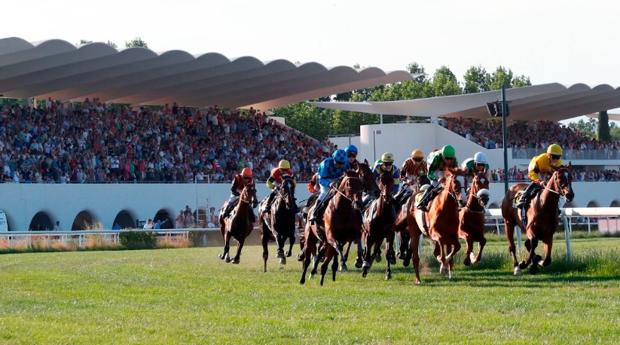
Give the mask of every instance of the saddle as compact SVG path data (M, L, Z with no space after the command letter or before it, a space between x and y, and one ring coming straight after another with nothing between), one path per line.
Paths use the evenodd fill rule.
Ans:
M524 189L516 192L513 198L512 203L512 208L517 208L517 205L521 202L523 197L525 193L525 189Z

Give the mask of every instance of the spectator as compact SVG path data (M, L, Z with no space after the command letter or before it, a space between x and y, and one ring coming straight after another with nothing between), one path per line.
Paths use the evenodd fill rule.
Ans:
M154 226L153 221L152 219L148 219L146 223L144 224L143 229L153 229Z

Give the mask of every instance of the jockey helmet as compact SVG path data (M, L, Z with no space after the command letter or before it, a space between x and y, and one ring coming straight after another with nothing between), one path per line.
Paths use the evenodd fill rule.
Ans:
M449 145L445 145L442 149L442 156L445 158L455 158L456 154L455 149L453 146Z
M246 168L243 169L241 173L242 177L248 178L252 178L253 177L253 173L251 169L246 167Z
M278 164L278 168L283 169L290 169L291 167L290 162L288 160L282 159L284 160L280 160Z
M562 147L557 144L550 144L547 149L547 153L553 155L557 155L561 156L563 153Z
M424 156L423 151L419 149L414 149L416 150L412 151L411 156L414 158L424 158Z
M488 164L488 161L486 155L482 152L477 152L474 156L474 162L477 164Z
M393 154L389 152L384 152L381 157L381 161L384 163L393 163L394 161L394 156Z
M349 154L353 154L357 155L358 153L358 148L354 145L349 145L345 148L345 152L348 156Z
M333 151L332 157L336 163L344 164L347 159L345 151L341 149L340 149Z

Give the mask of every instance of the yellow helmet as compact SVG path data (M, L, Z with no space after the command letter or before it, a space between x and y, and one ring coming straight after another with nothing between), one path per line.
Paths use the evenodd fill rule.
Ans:
M280 160L278 164L278 168L283 169L290 169L291 167L290 162L287 160Z
M552 144L548 146L547 151L548 154L556 155L560 155L560 157L563 153L562 147L557 144Z
M387 163L393 163L394 161L394 156L393 154L389 152L386 152L382 154L381 158L382 162Z
M414 149L416 150L412 151L411 156L414 158L424 158L424 156L423 151L419 149Z

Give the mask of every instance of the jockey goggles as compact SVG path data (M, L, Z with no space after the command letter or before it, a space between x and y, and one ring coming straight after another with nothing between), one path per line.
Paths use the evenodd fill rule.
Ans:
M423 160L423 158L421 157L416 157L412 159L415 160L413 161L419 162Z
M552 160L559 160L561 157L561 155L558 155L552 154L551 157Z
M348 152L348 157L351 158L355 158L357 157L357 153L350 152L349 154Z

